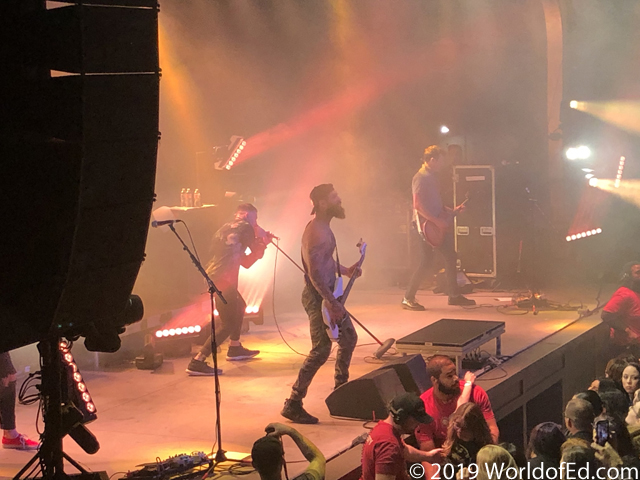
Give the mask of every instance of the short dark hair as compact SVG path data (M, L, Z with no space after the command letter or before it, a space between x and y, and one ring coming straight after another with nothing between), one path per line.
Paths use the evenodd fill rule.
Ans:
M426 148L425 149L423 155L423 162L428 162L429 160L438 158L441 156L445 155L445 151L443 149L436 145L432 145Z
M576 428L580 431L592 430L593 422L595 417L592 405L587 401L582 399L574 398L569 401L566 406L564 412L564 416L572 421Z
M624 422L629 410L629 399L627 394L619 390L612 390L599 393L602 402L607 415L620 420Z
M253 212L257 213L257 209L253 204L249 203L244 203L239 205L238 205L236 209L236 212Z
M280 440L272 436L265 436L257 440L254 444L251 452L252 464L259 474L270 475L278 472L282 465L284 452Z
M430 377L434 377L438 380L440 376L444 367L450 364L455 364L452 358L445 355L435 355L428 359L426 368L428 373Z
M535 453L536 456L543 457L550 460L552 459L559 463L561 458L561 450L562 444L566 441L566 437L562 432L561 426L553 422L545 422L535 426L531 432L527 452L527 457L531 459L531 455Z
M601 415L603 406L602 401L598 393L592 390L585 390L587 391L580 392L573 397L578 398L588 401L592 405L594 412L595 416ZM605 389L603 392L607 390Z

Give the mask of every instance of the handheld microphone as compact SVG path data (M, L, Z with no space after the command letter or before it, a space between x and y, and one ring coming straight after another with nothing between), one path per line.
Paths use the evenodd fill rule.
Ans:
M160 221L152 221L151 225L154 229L155 228L166 225L171 225L175 223L180 222L180 220L164 220Z

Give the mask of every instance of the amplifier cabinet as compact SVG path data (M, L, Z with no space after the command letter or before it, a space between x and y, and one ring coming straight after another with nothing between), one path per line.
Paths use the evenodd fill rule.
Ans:
M496 278L495 176L494 167L485 165L462 165L454 167L454 200L456 206L468 198L465 211L459 214L454 220L455 230L455 245L461 270L471 277Z

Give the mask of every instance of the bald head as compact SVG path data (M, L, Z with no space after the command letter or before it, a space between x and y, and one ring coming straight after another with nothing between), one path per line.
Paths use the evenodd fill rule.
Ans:
M564 414L565 420L567 427L572 434L578 431L589 431L593 428L594 416L593 406L586 400L578 398L574 398L567 403Z

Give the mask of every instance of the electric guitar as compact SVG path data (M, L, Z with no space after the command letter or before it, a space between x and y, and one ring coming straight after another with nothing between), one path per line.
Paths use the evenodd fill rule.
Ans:
M356 278L355 274L349 280L346 287L343 290L343 279L340 275L336 280L333 295L344 306ZM323 300L321 309L324 322L329 327L328 332L329 336L332 341L337 341L339 336L339 326L343 319L332 325L327 302ZM367 244L360 239L357 245L361 256L357 264L357 268L361 268L365 258Z
M442 245L446 234L446 229L442 229L439 225L432 221L424 219L415 211L417 223L419 230L426 242L429 243L432 247L436 248ZM449 226L457 214L452 211L443 209L438 218ZM458 207L465 205L469 199L468 194L466 198Z

